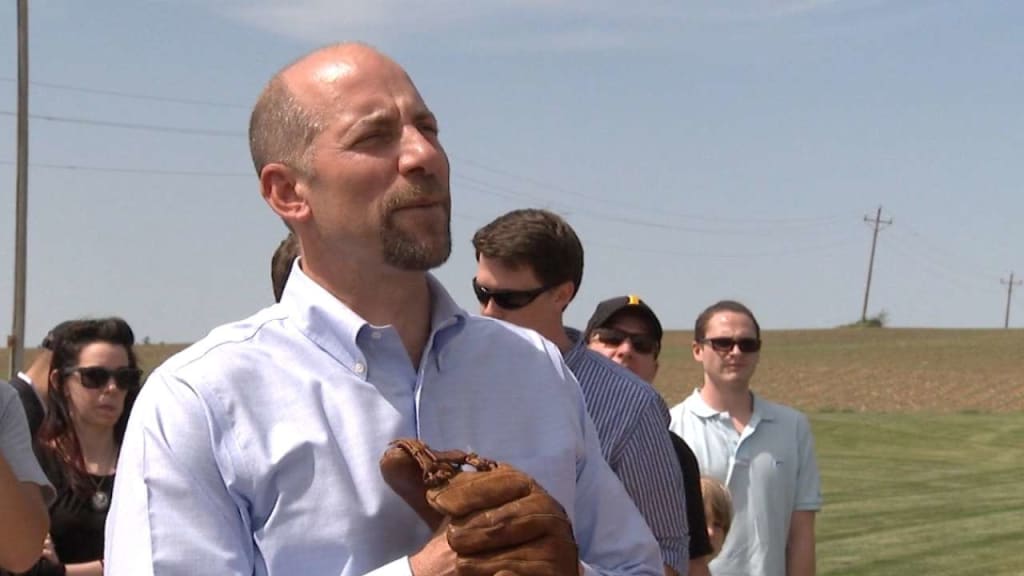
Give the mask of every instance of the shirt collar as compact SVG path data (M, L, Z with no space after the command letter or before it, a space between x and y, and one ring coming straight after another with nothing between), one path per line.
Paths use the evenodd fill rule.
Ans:
M696 388L689 398L690 410L697 416L705 419L715 417L726 412L716 410L705 402L700 393L700 389ZM773 414L766 409L765 401L761 399L751 390L753 409L750 422L769 421L774 419Z
M364 356L357 343L358 334L369 325L367 321L306 275L299 265L297 260L292 269L280 303L289 313L289 317L306 337L345 366L351 367L358 362L365 362ZM431 334L425 350L433 350L435 357L465 324L467 313L458 306L436 278L427 273L427 280L431 298Z

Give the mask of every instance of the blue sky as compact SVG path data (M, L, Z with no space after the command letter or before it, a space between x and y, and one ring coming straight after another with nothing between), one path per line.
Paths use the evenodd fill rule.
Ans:
M583 325L599 300L628 292L644 296L671 329L689 327L702 307L727 296L750 304L766 329L833 327L860 317L872 230L863 220L880 206L893 223L880 234L868 314L885 310L894 326L1001 327L1010 271L1023 278L1024 88L1024 4L1014 1L763 0L634 2L595 0L498 0L487 2L368 0L168 0L91 2L32 0L30 9L31 125L27 339L33 345L50 325L71 316L120 314L152 341L192 341L220 323L246 316L271 301L268 258L285 232L259 196L244 137L250 106L273 72L313 47L334 41L363 39L404 64L438 117L452 166L454 254L437 274L461 304L475 310L470 284L474 268L470 239L476 229L511 208L544 207L562 214L576 228L587 250L581 293L566 315L570 324ZM0 333L10 332L13 283L16 82L16 2L0 4L0 103L0 226ZM1024 326L1024 288L1011 308L1011 326Z

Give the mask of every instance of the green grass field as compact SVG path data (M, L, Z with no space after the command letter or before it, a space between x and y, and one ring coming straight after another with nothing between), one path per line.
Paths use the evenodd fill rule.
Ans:
M867 576L950 575L1020 576L1024 572L1024 414L877 414L817 413L811 415L826 503L817 520L819 575Z
M765 346L754 387L761 395L803 409L811 418L823 481L825 507L818 517L818 574L829 576L944 576L949 575L1024 576L1024 421L1024 330L977 330L845 329L833 330L765 332ZM667 333L657 387L671 406L683 398L700 382L700 368L689 356L690 332ZM181 345L139 346L140 363L150 370ZM0 349L0 366L7 366L6 350Z

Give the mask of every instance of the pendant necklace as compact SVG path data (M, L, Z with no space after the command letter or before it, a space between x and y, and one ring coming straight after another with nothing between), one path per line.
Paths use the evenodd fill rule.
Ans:
M90 475L90 481L93 483L95 490L91 498L91 504L94 510L98 512L103 512L108 509L110 502L110 496L108 492L102 489L102 487L105 477L99 477L99 480L95 480Z

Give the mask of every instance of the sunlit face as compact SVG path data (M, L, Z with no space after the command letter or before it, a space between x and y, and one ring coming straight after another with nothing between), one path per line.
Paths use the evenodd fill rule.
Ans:
M744 391L749 390L749 382L756 369L759 358L759 352L743 353L735 345L729 352L719 352L714 350L708 342L694 342L692 346L693 357L698 362L702 363L705 375L705 384L711 384L723 390ZM757 331L752 320L747 315L730 311L720 311L711 316L706 326L705 339L719 338L723 337L737 339L758 337Z
M541 293L531 302L521 308L513 310L502 308L493 299L482 305L480 310L482 315L504 320L520 326L540 331L547 327L560 323L563 304L556 298L555 288ZM543 285L529 266L511 267L498 260L481 255L478 259L475 279L479 285L491 291L516 290L533 290L539 288Z
M628 369L647 382L653 383L659 367L656 351L649 353L643 353L636 350L631 340L627 338L617 345L611 345L592 335L588 343L589 348L605 356ZM653 337L650 327L646 321L632 314L616 313L602 326L615 329L630 335L645 335Z
M72 423L78 430L84 427L97 428L108 428L112 430L122 414L127 393L116 386L113 377L104 386L97 389L90 389L82 385L81 376L78 372L72 372L64 378L64 392L68 401L68 407ZM102 342L93 342L83 347L78 358L78 367L100 366L112 370L130 366L129 355L123 346Z
M316 230L315 234L306 233L303 244L323 242L326 250L337 250L352 258L383 263L401 270L426 270L442 264L450 253L450 204L448 159L438 139L438 123L403 70L396 63L365 47L350 48L342 53L314 58L317 74L294 87L297 97L320 110L326 125L310 146L310 174L300 177L295 189L306 194Z

